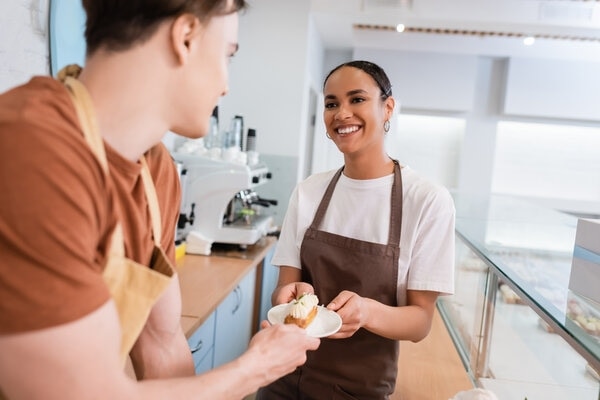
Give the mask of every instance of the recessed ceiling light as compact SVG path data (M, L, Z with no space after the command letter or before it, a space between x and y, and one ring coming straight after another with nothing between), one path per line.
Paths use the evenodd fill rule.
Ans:
M400 33L404 31L405 29L405 28L404 24L401 23L396 26L396 31Z
M529 46L533 45L535 42L535 37L531 36L526 36L523 41L524 45Z

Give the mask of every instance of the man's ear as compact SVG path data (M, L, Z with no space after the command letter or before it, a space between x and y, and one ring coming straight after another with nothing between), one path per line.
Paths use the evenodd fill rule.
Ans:
M200 28L200 23L197 17L191 14L187 13L179 16L173 21L170 32L170 36L173 52L178 63L182 64L186 63L189 55L192 39L197 35Z

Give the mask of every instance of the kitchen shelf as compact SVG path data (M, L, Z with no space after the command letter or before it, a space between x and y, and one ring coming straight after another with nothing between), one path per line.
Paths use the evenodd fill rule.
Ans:
M577 220L573 216L507 196L494 195L484 198L469 197L455 193L454 198L457 210L456 227L456 295L439 298L438 306L467 370L477 385L492 390L503 400L567 399L600 400L600 385L594 372L600 370L600 330L588 330L577 320L583 315L599 318L600 306L575 295L568 287Z

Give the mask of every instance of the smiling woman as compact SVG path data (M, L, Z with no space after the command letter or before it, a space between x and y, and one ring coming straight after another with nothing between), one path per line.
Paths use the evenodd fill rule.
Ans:
M329 311L337 313L343 322L340 329L328 337L315 352L308 353L306 364L258 392L257 399L334 398L387 399L394 392L398 369L398 344L400 340L420 341L427 336L431 326L438 295L453 293L454 204L447 190L428 181L387 155L384 144L395 104L387 74L377 65L367 61L351 61L334 68L326 78L323 88L324 100L323 116L328 136L345 158L341 169L312 175L298 185L293 192L272 263L280 266L279 281L272 297L274 304L288 303L303 293L314 293Z

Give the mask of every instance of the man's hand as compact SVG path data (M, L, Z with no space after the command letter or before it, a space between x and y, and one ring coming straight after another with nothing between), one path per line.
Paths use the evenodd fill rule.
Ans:
M240 357L241 360L248 361L248 365L252 365L255 371L261 371L261 387L295 370L295 368L303 364L306 360L306 351L317 349L320 344L320 339L309 336L304 329L292 324L284 324L270 325L264 320L262 324L263 329L256 334L252 339L246 353Z

